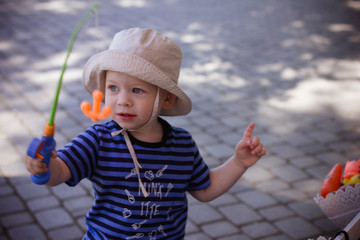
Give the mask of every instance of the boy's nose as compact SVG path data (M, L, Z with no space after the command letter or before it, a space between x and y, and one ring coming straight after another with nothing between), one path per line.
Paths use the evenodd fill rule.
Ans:
M124 92L120 92L118 95L118 99L117 104L123 106L131 106L131 99L128 93Z

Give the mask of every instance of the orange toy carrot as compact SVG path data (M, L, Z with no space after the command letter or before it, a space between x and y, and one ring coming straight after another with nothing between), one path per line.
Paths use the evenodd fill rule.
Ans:
M343 178L345 179L349 179L353 176L359 174L360 174L360 159L355 161L347 161L344 170L344 174Z
M330 193L337 190L341 186L342 166L340 163L336 163L325 178L322 184L321 191L321 196L326 197L328 193Z

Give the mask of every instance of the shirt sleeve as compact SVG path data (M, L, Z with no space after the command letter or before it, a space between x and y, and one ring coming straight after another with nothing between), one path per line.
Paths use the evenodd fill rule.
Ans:
M92 126L75 138L68 144L59 150L57 153L60 159L64 161L70 169L72 176L66 183L70 186L74 186L78 184L82 179L87 178L91 178L94 169L96 164L96 158L99 148L99 143L97 134L96 130Z
M192 177L187 190L190 191L198 190L202 190L206 188L210 185L209 170L208 166L207 165L204 161L195 142L193 141L194 156L193 169Z

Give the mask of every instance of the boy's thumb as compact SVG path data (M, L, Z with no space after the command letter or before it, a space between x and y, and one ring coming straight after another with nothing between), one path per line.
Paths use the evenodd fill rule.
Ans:
M249 138L243 138L238 144L238 149L243 149L248 147L248 145L249 147L251 143L251 139Z

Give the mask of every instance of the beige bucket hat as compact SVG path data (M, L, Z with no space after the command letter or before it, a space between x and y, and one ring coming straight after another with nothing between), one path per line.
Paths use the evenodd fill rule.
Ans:
M175 95L177 98L172 108L167 110L161 109L160 115L170 116L185 115L191 111L192 105L190 98L178 87L178 81L182 57L182 52L176 43L167 37L152 29L146 29L132 28L116 33L108 50L96 54L89 59L84 68L83 75L83 84L86 90L90 93L96 89L100 89L104 94L105 86L105 71L109 70L121 72L148 82L161 88Z

